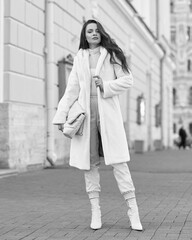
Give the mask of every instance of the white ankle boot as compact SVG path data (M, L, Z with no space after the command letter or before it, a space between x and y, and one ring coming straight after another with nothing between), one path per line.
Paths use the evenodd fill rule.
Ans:
M98 229L100 229L102 227L101 216L101 212L99 204L99 198L92 198L91 200L90 198L91 206L92 215L90 227L95 230Z
M140 221L139 213L137 203L135 198L131 198L126 200L128 207L129 208L127 213L131 224L131 228L134 230L141 231L143 230L143 228Z

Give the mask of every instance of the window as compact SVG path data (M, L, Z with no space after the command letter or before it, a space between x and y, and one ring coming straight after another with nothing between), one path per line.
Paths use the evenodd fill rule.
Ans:
M189 6L190 10L191 13L192 11L192 0L190 0Z
M178 34L177 41L180 46L185 44L186 42L186 25L185 27L184 23L180 23L178 27Z
M137 97L137 124L142 125L140 124L144 123L145 119L145 115L146 111L145 101L142 93L141 95Z
M189 90L189 105L192 105L192 87L190 87Z
M73 58L71 54L70 54L65 58L63 58L60 62L59 60L57 65L58 67L58 76L59 92L59 100L61 99L65 91L67 83L68 78L72 68L73 64Z
M171 0L170 3L170 10L172 14L174 11L174 4L173 0Z
M187 29L187 37L188 41L191 41L192 39L191 32L192 34L191 27L192 26L188 26Z
M192 70L191 61L189 58L187 61L187 71L190 72Z
M188 25L187 30L187 35L189 41L190 39L190 27Z
M177 133L177 127L176 123L173 123L173 133Z
M189 123L189 131L192 136L192 123Z
M176 28L172 26L171 29L171 42L174 43L176 42Z
M173 88L173 106L177 105L176 104L177 98L177 93L175 88Z
M159 103L155 105L155 126L158 127L161 125L161 107L160 103Z

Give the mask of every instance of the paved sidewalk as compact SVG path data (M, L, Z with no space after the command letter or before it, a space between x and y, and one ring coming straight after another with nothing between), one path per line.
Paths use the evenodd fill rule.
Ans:
M100 171L102 188L101 201L102 216L103 226L101 230L94 231L89 228L90 220L90 207L89 202L85 193L83 176L82 171L70 168L49 169L25 173L0 179L0 240L76 240L112 240L110 239L125 240L192 240L192 150L170 150L141 154L133 154L131 162L129 164L133 179L136 187L137 199L139 206L141 219L145 230L141 232L132 231L126 214L127 209L122 197L119 192L110 167L102 166Z
M18 171L17 170L7 169L0 169L0 178L2 178L11 176L19 174L18 173Z

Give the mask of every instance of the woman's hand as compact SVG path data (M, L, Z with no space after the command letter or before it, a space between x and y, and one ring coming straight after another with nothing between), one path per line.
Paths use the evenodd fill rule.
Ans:
M93 77L95 81L96 87L99 87L102 92L104 91L103 86L103 80L99 77L101 76L95 75L97 76L93 76Z
M64 124L58 124L58 129L63 132L64 126Z

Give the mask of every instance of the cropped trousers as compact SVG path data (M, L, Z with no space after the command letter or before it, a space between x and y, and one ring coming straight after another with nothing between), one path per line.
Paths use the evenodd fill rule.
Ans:
M99 169L100 161L99 151L101 142L100 131L100 124L98 106L97 100L97 96L91 96L90 101L91 116L90 129L91 138L90 141L90 166L91 164L90 170L85 170L84 172L86 191L88 194L89 198L95 198L99 197L99 194L101 190ZM115 177L120 192L126 200L135 197L135 189L127 163L119 163L117 164L112 164L114 177Z

